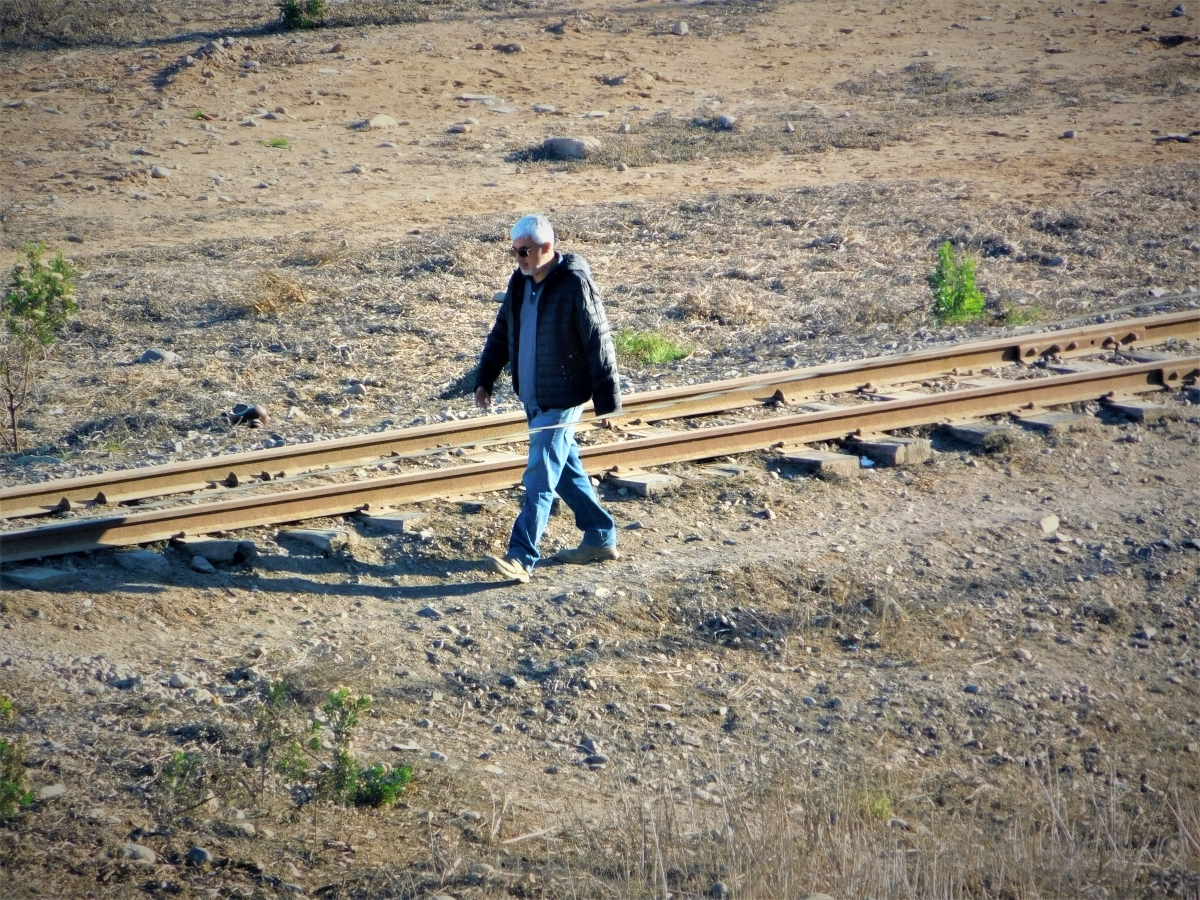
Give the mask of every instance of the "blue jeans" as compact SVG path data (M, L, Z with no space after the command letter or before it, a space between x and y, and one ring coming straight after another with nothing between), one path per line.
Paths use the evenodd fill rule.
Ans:
M600 504L591 483L580 462L574 425L581 417L582 407L545 411L527 404L526 413L531 431L527 466L523 479L525 496L522 510L513 527L507 554L531 570L540 558L537 545L546 527L556 492L574 513L576 527L583 532L583 544L598 547L616 546L616 527L614 519Z

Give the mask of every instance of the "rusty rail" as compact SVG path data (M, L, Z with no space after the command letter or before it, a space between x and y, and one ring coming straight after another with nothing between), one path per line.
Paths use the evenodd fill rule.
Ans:
M766 448L778 442L812 442L938 423L946 420L1010 412L1030 405L1047 406L1157 390L1178 385L1200 375L1200 357L1182 358L1015 382L900 400L892 400L586 448L580 455L588 472L596 473L620 466L666 464ZM0 563L163 540L184 534L194 535L350 513L364 508L417 502L455 494L503 489L519 483L525 463L516 459L285 492L126 515L85 518L7 532L0 543Z
M1044 355L1075 356L1107 348L1123 348L1200 337L1200 309L1156 316L1017 335L892 356L845 362L626 396L620 422L639 418L649 422L711 413L760 404L774 399L789 402L818 394L916 380L952 371L1027 362ZM90 508L250 481L265 474L275 477L374 460L420 454L438 447L521 439L526 428L523 414L513 413L284 447L11 487L0 491L0 519L30 516L78 507Z

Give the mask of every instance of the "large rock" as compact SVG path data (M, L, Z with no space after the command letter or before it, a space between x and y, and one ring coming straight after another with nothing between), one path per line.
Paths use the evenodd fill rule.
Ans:
M253 541L184 536L173 540L173 545L194 556L200 556L212 563L235 563L252 561L257 555L257 549Z
M385 130L397 127L397 121L389 115L385 114L378 114L360 123L358 127L368 130Z
M177 365L182 363L184 359L171 351L159 348L150 348L145 351L137 361L142 364L161 363L172 365Z
M584 160L602 151L602 144L597 138L589 136L581 138L561 137L551 137L546 139L543 144L543 150L549 158L564 160Z
M122 847L120 853L121 857L134 863L144 865L155 865L157 861L157 855L155 851L148 847L134 843L128 843Z
M116 552L114 558L118 565L127 571L138 574L147 574L162 578L169 576L172 567L170 563L162 554L143 549L136 549Z
M278 539L294 541L315 549L327 555L332 554L346 547L348 543L348 534L343 531L334 530L288 529L279 533Z

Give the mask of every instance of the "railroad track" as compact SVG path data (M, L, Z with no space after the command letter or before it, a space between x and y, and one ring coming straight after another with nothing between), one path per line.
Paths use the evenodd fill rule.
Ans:
M418 458L448 448L468 448L521 440L526 431L524 415L512 413L155 466L115 471L0 490L0 520L70 512L105 514L116 506L201 491L205 499L215 499L269 481L293 484L311 474L350 469L374 461ZM610 420L618 427L633 422L651 423L732 410L774 402L795 403L812 397L940 377L950 373L1035 361L1049 355L1068 358L1104 350L1132 349L1200 337L1200 309L1156 316L1016 335L996 340L965 343L931 350L781 372L626 396L623 414ZM0 543L8 543L10 534L0 534ZM0 549L0 561L9 557Z
M776 444L803 444L1004 413L1030 406L1044 407L1173 388L1200 377L1200 356L1128 353L1130 348L1199 335L1200 310L1126 322L1024 336L1018 340L973 343L927 352L737 380L631 397L624 419L663 420L772 401L782 405L814 395L844 394L849 389L872 400L759 420L649 436L645 431L625 434L626 440L585 447L580 455L588 472L688 461L768 448ZM182 500L164 508L90 514L0 533L0 563L204 534L337 515L460 494L499 490L519 484L524 467L523 457L514 455L497 460L286 491L263 481L263 492ZM449 442L468 444L520 439L524 418L508 415L330 442L338 446L303 445L285 449L312 460L319 454L342 454L341 460L360 461L369 447L372 459L403 445L405 455L418 455ZM986 384L916 396L882 394L881 385L911 382L931 374L1035 360L1045 355L1081 355L1103 349L1125 349L1127 365L1091 366L1063 374L1007 380L985 376ZM281 460L277 450L254 453L251 470L270 470L263 457ZM228 473L229 461L205 460L180 464L192 472L215 463ZM59 495L67 481L34 487ZM149 471L138 469L115 476L139 476ZM31 488L9 488L6 496Z

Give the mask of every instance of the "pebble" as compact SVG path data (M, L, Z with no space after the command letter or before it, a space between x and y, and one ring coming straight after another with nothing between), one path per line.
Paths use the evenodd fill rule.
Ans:
M1071 139L1075 138L1076 134L1075 130L1067 130L1062 133L1061 137L1064 139Z
M397 121L389 115L383 114L378 114L366 120L361 126L369 130L384 130L393 128L397 126Z
M558 112L555 106L547 104L535 104L532 108L533 112L543 114L552 114Z
M122 846L120 853L121 857L141 865L154 865L157 861L157 854L151 848L135 843L129 843Z
M114 553L114 559L120 567L130 572L150 574L160 577L167 577L171 571L171 563L161 554L147 549L134 549Z
M713 884L710 889L711 895L717 900L727 900L732 896L729 887L723 882L718 881Z
M474 126L468 123L461 122L453 124L449 127L448 132L452 134L463 134L470 133L473 129Z
M685 36L689 34L690 30L687 21L681 21L672 24L671 29L671 34L678 36Z
M1183 4L1178 4L1170 10L1170 15L1173 17L1182 17L1186 14L1186 10Z
M1059 518L1055 515L1048 515L1040 520L1039 526L1043 534L1048 535L1052 535L1058 529L1060 522Z
M171 171L163 166L153 165L150 172L152 178L161 179L166 179L171 177Z
M434 750L430 752L429 757L431 761L438 762L444 762L448 759L447 755L439 751Z
M509 54L523 52L524 48L522 44L514 42L510 43L502 43L494 45L493 49L499 52Z
M966 693L976 695L981 693L981 689L980 686L973 684L966 684L963 689Z
M1032 655L1030 651L1024 648L1018 648L1013 651L1013 657L1016 659L1027 662L1032 660Z
M185 690L185 696L197 703L206 703L211 704L214 699L213 694L206 689L199 687L193 687Z
M48 785L41 788L37 791L37 798L40 800L45 800L57 798L63 796L67 790L65 785L60 783Z
M187 689L195 686L194 680L182 673L175 672L171 675L168 682L168 686L175 689Z

